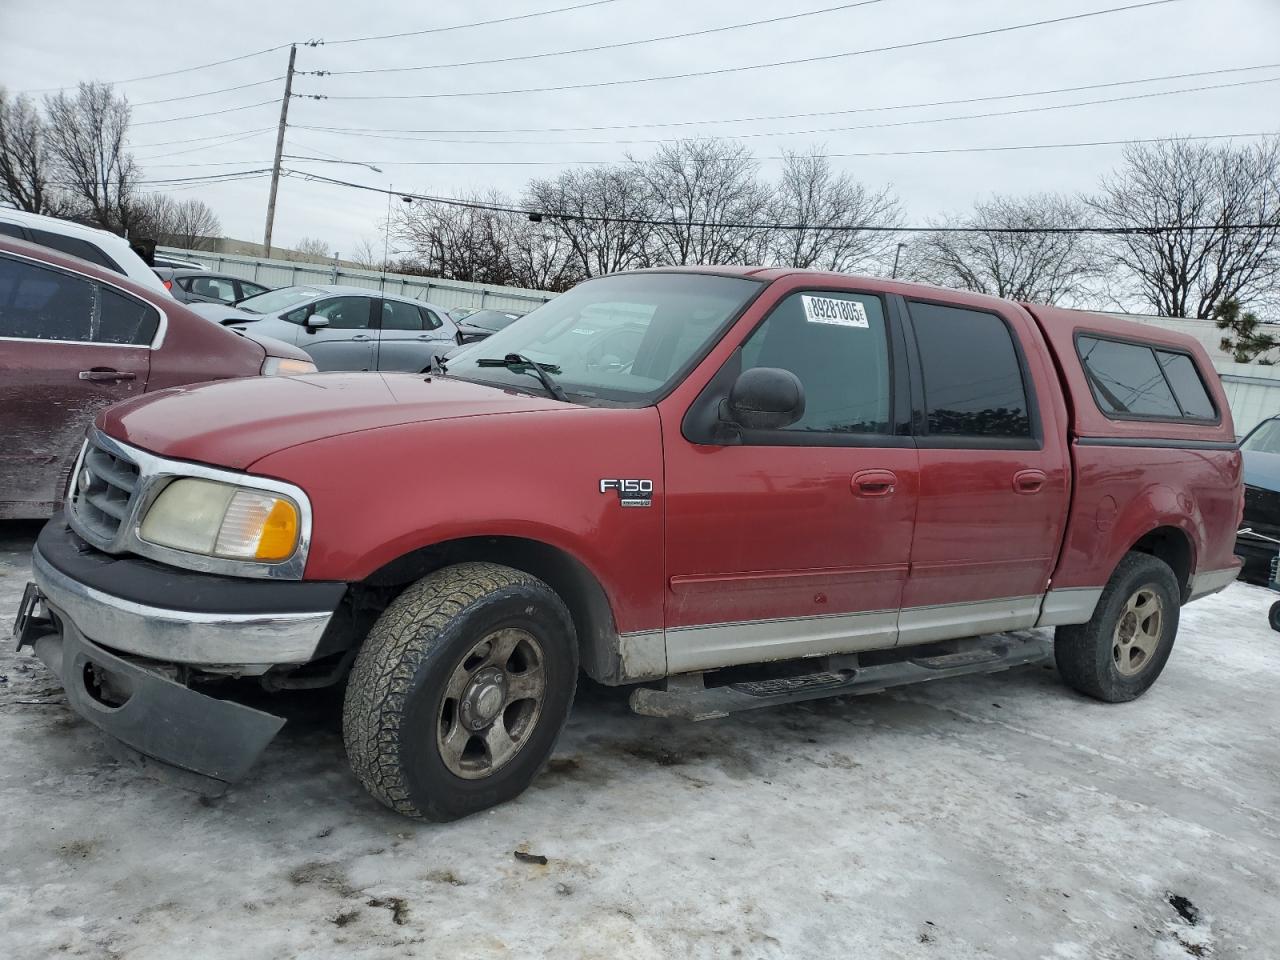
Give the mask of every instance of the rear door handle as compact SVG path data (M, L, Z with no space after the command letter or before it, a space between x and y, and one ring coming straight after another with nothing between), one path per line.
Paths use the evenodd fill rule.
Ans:
M110 382L130 380L135 380L137 375L133 372L124 372L106 368L93 368L93 369L78 372L78 378L83 381L102 382Z
M878 498L892 495L896 487L897 477L892 471L880 469L859 471L853 477L851 483L852 490L855 495L868 498Z
M351 337L351 341L367 341L371 339L368 335L356 335Z
M1043 488L1047 480L1047 476L1043 471L1031 469L1019 471L1014 475L1013 488L1016 493L1023 494L1032 494L1039 493Z

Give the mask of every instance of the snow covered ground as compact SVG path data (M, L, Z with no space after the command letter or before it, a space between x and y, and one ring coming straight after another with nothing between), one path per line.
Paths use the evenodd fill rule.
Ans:
M249 780L214 802L144 778L104 757L95 731L72 715L42 665L5 644L0 657L0 955L20 960L60 955L95 958L476 957L650 957L1145 958L1280 957L1280 636L1266 626L1273 593L1241 584L1186 609L1177 646L1161 681L1135 704L1103 705L1073 694L1045 666L761 712L691 726L629 714L623 691L584 689L552 766L523 798L452 826L422 825L396 817L365 796L345 767L339 730L319 701L291 704L292 720ZM0 524L0 631L6 633L27 575L33 525ZM546 865L516 859L515 850L547 857Z

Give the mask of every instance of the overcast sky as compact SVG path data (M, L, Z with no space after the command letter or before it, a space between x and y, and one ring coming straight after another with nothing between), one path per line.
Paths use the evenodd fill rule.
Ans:
M1069 22L906 49L716 76L550 92L401 99L342 100L337 97L464 93L633 79L827 55L937 38L1126 5L1136 0L881 0L784 22L682 39L512 63L345 76L297 76L294 92L326 94L332 99L292 101L285 154L364 161L380 168L290 160L285 165L367 184L441 195L494 186L517 196L528 177L552 175L569 163L648 154L654 145L637 141L692 135L745 135L765 177L775 175L779 151L819 145L831 153L923 150L1280 130L1280 81L1019 115L842 131L822 128L893 123L1280 77L1280 0L1184 0ZM0 82L11 91L42 91L86 80L115 81L188 67L295 41L326 40L326 45L298 47L297 70L356 70L448 64L636 40L842 6L840 0L610 0L588 9L414 37L336 44L337 40L448 26L572 5L584 0L534 0L349 3L327 0L209 5L89 0L0 0ZM281 77L289 54L285 48L228 64L119 86L134 105L131 141L148 180L259 168L271 164L283 80L178 102L146 103ZM892 184L913 223L964 209L991 192L1086 191L1120 158L1118 145L1069 149L842 158L832 162L870 185ZM362 237L380 245L386 197L290 178L282 183L274 233L278 245L318 236L346 256ZM1272 69L958 106L897 109L783 120L561 133L387 133L378 136L539 143L430 142L318 131L306 127L466 130L676 123L881 107L1009 94L1273 63ZM184 188L177 196L198 196L214 207L228 236L261 241L268 185L261 180ZM157 122L272 99L276 102L221 115Z

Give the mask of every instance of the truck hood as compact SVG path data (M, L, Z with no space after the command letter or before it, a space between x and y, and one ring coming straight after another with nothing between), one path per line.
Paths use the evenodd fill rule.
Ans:
M168 389L113 406L99 415L96 425L112 437L158 455L243 470L262 458L285 448L343 434L405 424L500 413L585 409L517 392L453 379L418 375L334 372L292 377L256 377Z

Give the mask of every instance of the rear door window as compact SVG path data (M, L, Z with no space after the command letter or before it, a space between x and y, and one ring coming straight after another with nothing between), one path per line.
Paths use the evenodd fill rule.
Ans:
M382 317L381 324L383 330L419 331L423 329L422 318L415 305L395 300L383 300L382 305Z
M87 279L22 261L0 256L0 337L19 339L90 342L95 300L95 284Z
M230 303L237 299L235 291L235 284L231 279L219 277L195 277L190 280L189 292L199 296L208 297L223 303Z
M1015 439L1033 438L1032 420L1021 363L1009 327L1000 316L988 312L911 300L909 308L921 362L928 435L933 436Z

